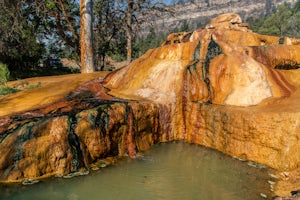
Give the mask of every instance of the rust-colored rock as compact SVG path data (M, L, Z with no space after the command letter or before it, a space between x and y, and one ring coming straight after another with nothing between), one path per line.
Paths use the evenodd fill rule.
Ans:
M275 194L288 197L289 191L299 189L300 149L300 73L299 69L300 59L299 39L255 34L244 25L239 15L230 13L220 16L214 19L203 29L192 32L175 33L168 36L165 42L158 48L152 49L129 65L110 73L106 77L93 80L85 76L81 75L84 80L79 87L67 87L69 91L62 91L51 100L47 99L48 93L43 93L43 88L34 92L32 97L41 96L37 98L38 106L31 102L25 107L30 98L25 98L21 106L16 106L16 112L9 113L7 108L0 111L0 180L4 182L18 181L52 175L64 175L97 165L106 157L129 155L131 157L137 157L139 151L148 149L154 143L178 140L183 140L216 149L229 155L261 163L277 170L279 175L291 175L288 180L279 176L280 180L275 188ZM16 97L25 97L30 92L25 92L0 99L3 106L12 107L18 103ZM59 89L63 88L63 84L71 84L67 78L65 83L61 82Z
M227 15L222 15L212 20L208 28L203 30L198 30L192 33L179 33L170 35L160 48L151 50L128 66L121 69L107 76L104 82L105 87L111 89L110 94L123 98L136 99L145 99L160 103L181 101L180 98L184 94L183 90L188 90L192 96L192 100L204 101L208 101L210 95L210 101L215 104L246 106L256 105L268 98L278 98L290 96L295 89L278 70L273 69L280 65L295 65L300 62L300 55L298 54L300 47L296 45L279 45L281 38L279 37L259 35L250 31L244 31L245 27L240 27L241 23L240 17L235 14L229 14ZM188 88L183 88L184 84L185 80L192 78L197 90L192 85ZM190 69L189 75L185 76L186 69ZM195 69L192 75L191 68ZM231 28L233 24L235 28Z
M54 118L51 120L42 120L38 122L29 122L25 123L13 133L5 137L1 143L0 153L1 155L0 166L1 181L22 181L25 179L39 178L45 176L57 174L65 174L72 170L72 162L74 158L71 152L68 140L67 117L61 117L59 118Z
M152 145L169 137L169 126L162 126L159 121L159 118L164 116L167 110L161 109L157 106L148 103L114 103L110 104L104 104L89 110L85 110L75 115L66 116L52 117L45 119L36 119L31 122L27 120L22 121L15 130L11 132L1 139L0 148L1 159L0 160L0 182L13 182L56 175L63 176L78 171L83 168L89 169L90 164L97 162L100 159L111 156L121 156L128 155L132 157L136 156L137 152L148 149Z
M281 71L284 69L298 69L300 61L300 46L296 45L299 39L261 35L254 33L243 24L240 17L235 14L225 14L214 19L202 30L197 30L191 33L176 33L169 35L161 47L151 50L128 66L107 76L104 82L104 86L110 89L109 94L123 98L140 100L144 99L163 104L171 104L171 124L174 139L182 139L217 149L227 154L265 164L280 171L290 171L300 168L299 156L300 152L299 127L299 107L296 99L299 97L299 70L292 72ZM216 104L226 105L226 107L214 105ZM241 106L246 108L238 108L234 106ZM204 105L211 102L213 105ZM288 195L280 192L279 195Z

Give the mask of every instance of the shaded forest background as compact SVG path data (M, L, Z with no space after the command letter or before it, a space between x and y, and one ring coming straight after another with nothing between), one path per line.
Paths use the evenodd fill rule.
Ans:
M7 70L0 69L0 73L10 73L10 80L35 76L47 75L51 75L55 74L55 69L46 69L41 67L44 60L50 57L57 58L68 58L79 63L80 47L79 43L80 29L80 17L79 4L78 0L47 0L43 1L33 0L0 0L1 11L0 16L0 60L1 66L6 66ZM151 20L164 16L174 17L177 14L173 12L172 7L163 3L163 1L154 1L146 0L142 1L124 0L93 0L93 37L96 70L104 70L107 64L107 58L111 58L116 61L123 61L127 59L128 49L128 36L132 41L132 59L136 58L143 54L149 49L159 46L168 34L172 32L191 31L187 21L183 21L180 26L171 30L167 30L162 34L152 26ZM300 0L298 0L296 4L292 5L284 3L263 18L258 19L253 17L246 19L251 29L255 32L262 34L295 37L300 37ZM145 35L138 34L142 26L146 26L150 27L150 31ZM79 70L66 69L59 69L58 74L67 73L79 72ZM173 1L172 4L189 2ZM131 24L128 25L128 16L130 16Z

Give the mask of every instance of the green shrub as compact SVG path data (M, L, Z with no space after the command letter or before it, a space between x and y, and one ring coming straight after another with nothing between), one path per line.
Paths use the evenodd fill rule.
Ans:
M0 85L6 85L6 84L9 79L10 73L7 67L8 66L2 63L0 63Z
M6 85L9 80L10 74L9 70L6 65L0 62L0 96L1 96L17 92L20 90L12 88L11 88Z
M0 84L0 96L6 95L9 94L15 93L19 91L20 91L20 90L12 88L2 85L2 87Z

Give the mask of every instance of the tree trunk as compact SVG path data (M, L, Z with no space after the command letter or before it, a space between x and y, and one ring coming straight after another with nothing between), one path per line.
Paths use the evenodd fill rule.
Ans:
M127 46L127 63L128 65L131 61L132 57L132 39L133 35L132 30L132 18L134 2L133 0L127 0L128 8L126 15L126 28Z
M92 0L80 0L80 14L81 18L80 27L80 36L81 56L81 73L90 73L95 71L94 64L93 48L92 43L93 38L92 29L92 4L93 4Z

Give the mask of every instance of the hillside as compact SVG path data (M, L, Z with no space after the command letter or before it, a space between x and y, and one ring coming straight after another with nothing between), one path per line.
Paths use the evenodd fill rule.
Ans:
M202 28L211 18L216 16L220 14L233 12L238 14L245 20L250 17L259 18L265 16L269 14L273 11L281 4L285 2L292 5L292 4L296 3L296 0L233 0L191 0L186 3L178 4L172 7L174 11L174 16L170 16L169 14L164 15L161 19L153 20L154 26L156 30L161 30L161 32L166 32L180 26L182 22L186 20L188 22L190 29ZM147 28L143 32L147 32Z

